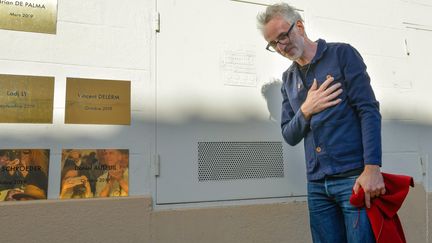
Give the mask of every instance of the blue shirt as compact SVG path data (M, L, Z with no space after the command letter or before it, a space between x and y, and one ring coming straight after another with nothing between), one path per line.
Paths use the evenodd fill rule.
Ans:
M366 66L357 50L348 44L340 43L327 43L321 39L317 41L317 51L305 75L305 80L302 80L298 64L294 62L283 74L283 82L281 90L283 96L281 125L283 137L287 143L294 146L304 139L307 177L309 181L322 179L327 175L333 175L364 167L364 164L381 165L381 116L379 110L379 104L370 85L370 78L366 71ZM343 91L339 96L342 101L338 104L313 115L309 121L305 119L300 109L315 78L320 86L325 81L327 75L333 76L335 80L332 84L341 82Z

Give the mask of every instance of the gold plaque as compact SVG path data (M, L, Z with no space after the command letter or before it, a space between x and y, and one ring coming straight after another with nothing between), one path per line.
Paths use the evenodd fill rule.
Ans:
M48 174L50 149L0 149L0 201L19 201L26 200L47 199L48 185Z
M123 197L128 196L129 182L128 170L129 170L129 149L64 149L62 152L60 194L60 199L75 199L84 198L107 197Z
M4 29L22 31L54 34L56 33L57 17L57 0L0 0L0 28Z
M101 80L91 79L71 78L67 78L66 91L66 100L65 123L76 124L103 124L126 125L130 125L131 110L130 101L130 81L123 81Z
M54 77L24 76L12 75L0 75L0 122L5 123L52 123L53 111L54 79Z

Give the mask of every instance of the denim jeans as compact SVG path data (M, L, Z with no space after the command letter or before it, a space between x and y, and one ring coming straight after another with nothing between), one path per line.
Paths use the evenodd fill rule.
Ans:
M349 201L355 181L358 176L341 178L326 178L321 180L308 182L308 203L310 218L310 224L313 242L316 243L374 243L375 239L365 209L358 209L351 205Z

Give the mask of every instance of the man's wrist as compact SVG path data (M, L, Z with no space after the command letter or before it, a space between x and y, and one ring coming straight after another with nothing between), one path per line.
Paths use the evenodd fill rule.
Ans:
M364 168L364 171L376 171L380 172L380 166L378 165L370 164L366 164Z
M311 117L311 115L305 111L305 109L303 105L300 107L300 110L302 114L305 119L305 120L309 121Z

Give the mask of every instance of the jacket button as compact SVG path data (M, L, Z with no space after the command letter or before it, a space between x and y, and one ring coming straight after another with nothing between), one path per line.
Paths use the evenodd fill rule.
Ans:
M316 147L316 152L319 153L321 152L321 147Z

